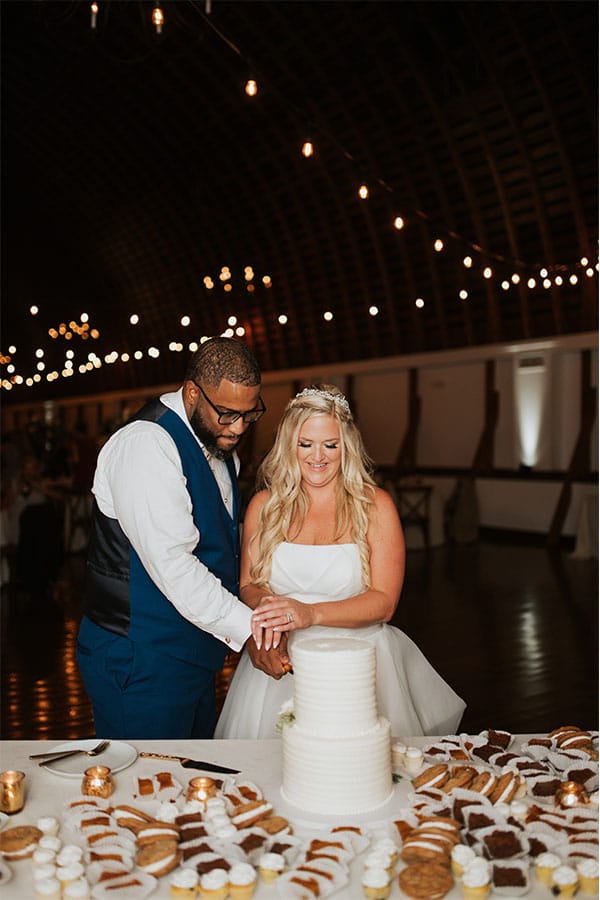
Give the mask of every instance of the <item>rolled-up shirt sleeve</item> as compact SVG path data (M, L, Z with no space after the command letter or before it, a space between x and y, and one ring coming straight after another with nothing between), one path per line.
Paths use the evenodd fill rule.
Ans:
M101 451L94 481L93 492L100 510L110 518L116 518L152 580L184 618L225 643L238 652L251 633L250 622L251 610L223 586L221 582L193 553L200 537L192 519L192 505L178 451L172 439L164 429L155 423L139 421L130 424L114 435Z

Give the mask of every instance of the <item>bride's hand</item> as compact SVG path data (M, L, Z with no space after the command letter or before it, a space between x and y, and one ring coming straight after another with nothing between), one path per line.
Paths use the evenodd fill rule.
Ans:
M268 596L263 598L252 614L251 623L252 631L258 646L264 635L265 648L268 642L275 649L279 644L281 633L306 628L313 624L313 618L311 606L294 599L286 597Z

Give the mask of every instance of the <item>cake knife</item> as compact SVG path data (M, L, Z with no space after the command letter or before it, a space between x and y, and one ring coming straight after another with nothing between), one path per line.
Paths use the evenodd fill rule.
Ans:
M183 767L188 768L192 768L210 772L229 774L240 774L240 770L235 769L222 766L209 762L200 760L195 760L188 758L179 756L141 751L138 755L143 758L149 758L173 760L180 762Z

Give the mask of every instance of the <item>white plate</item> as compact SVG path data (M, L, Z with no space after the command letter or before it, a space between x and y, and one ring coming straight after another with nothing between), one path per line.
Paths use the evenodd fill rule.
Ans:
M101 753L93 757L83 754L78 754L67 758L46 763L42 768L51 771L56 774L67 777L81 777L86 769L96 764L108 766L114 772L120 771L134 763L137 758L137 751L132 745L118 741L111 741L108 747ZM97 739L74 741L59 745L52 749L57 753L77 748L86 749L91 749L99 743Z

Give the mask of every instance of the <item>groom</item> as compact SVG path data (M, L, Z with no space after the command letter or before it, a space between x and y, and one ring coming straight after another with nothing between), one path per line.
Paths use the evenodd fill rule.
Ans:
M228 650L240 650L246 642L253 665L278 679L284 674L287 658L276 651L259 651L251 638L250 609L239 600L239 460L236 450L243 434L266 410L260 394L261 376L256 360L243 343L220 336L205 342L190 360L182 388L149 402L104 445L98 459L93 486L94 502L83 618L77 641L77 662L93 706L96 734L104 738L145 739L211 738L215 722L215 672L222 668Z

